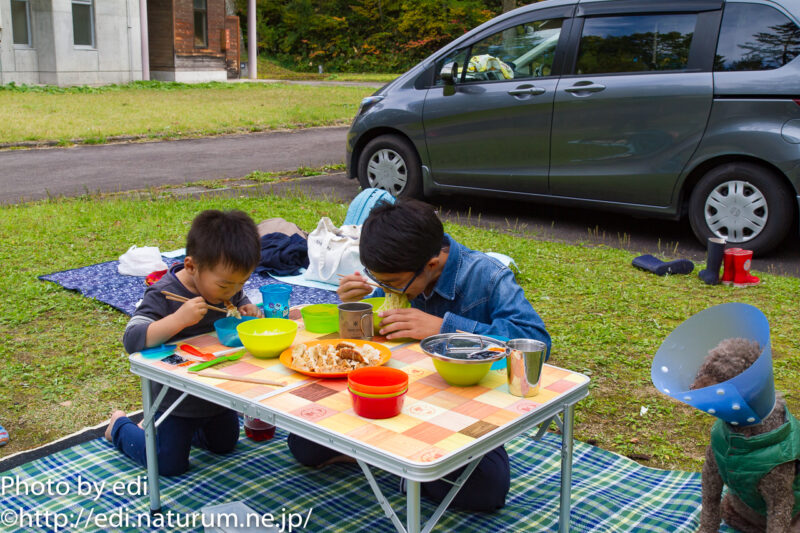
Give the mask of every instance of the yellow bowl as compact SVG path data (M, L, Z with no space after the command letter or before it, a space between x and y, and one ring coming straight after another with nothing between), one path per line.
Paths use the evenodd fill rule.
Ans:
M298 325L295 321L281 318L261 318L244 322L237 326L237 332L242 343L249 353L258 358L271 358L278 357L282 351L290 347L297 333Z
M370 298L362 299L361 302L368 303L373 305L373 312L374 330L376 335L378 334L379 326L382 320L382 318L378 316L378 309L382 306L385 301L385 297L372 297Z

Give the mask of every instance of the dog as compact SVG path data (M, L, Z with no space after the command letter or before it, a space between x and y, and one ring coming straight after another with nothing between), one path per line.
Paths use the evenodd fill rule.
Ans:
M724 483L711 444L706 450L702 476L702 508L700 516L700 533L718 533L721 518L731 527L743 533L800 533L800 512L792 515L795 499L793 484L800 475L800 458L780 464L771 469L758 481L757 490L766 505L766 516L747 505L736 493L738 488L730 486L725 498L721 498ZM691 389L698 389L724 382L739 375L756 361L763 351L757 343L746 339L732 338L722 341L710 351L697 373ZM745 437L760 435L776 430L787 422L786 401L778 392L774 409L760 423L748 426L734 426L721 421L730 431ZM800 438L797 434L790 438Z

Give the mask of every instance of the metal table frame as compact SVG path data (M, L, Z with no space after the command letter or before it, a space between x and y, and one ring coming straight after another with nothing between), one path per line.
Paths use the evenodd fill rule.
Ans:
M141 377L147 464L148 487L151 513L161 512L161 508L156 447L156 427L189 394L200 396L206 400L263 420L300 436L354 457L360 466L381 507L400 533L426 533L432 530L484 454L537 426L539 431L531 437L539 441L554 420L562 432L561 455L561 479L559 521L559 533L567 533L569 529L573 440L574 405L588 395L588 381L559 397L553 402L522 416L435 462L423 464L407 461L336 432L263 405L258 402L274 394L282 394L292 387L298 387L316 380L300 381L257 398L251 399L201 383L153 366L131 355L131 371ZM407 507L405 527L380 490L368 466L374 466L407 479ZM423 527L420 509L421 482L436 480L465 465L467 466L446 496ZM153 419L169 387L184 393L157 421ZM150 380L164 385L156 398L151 397Z

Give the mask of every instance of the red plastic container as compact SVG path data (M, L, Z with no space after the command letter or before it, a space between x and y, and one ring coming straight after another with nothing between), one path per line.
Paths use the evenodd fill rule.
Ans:
M353 403L354 412L361 417L373 419L381 419L390 418L399 415L402 409L406 390L395 396L384 398L370 398L357 395L351 389L350 393Z
M257 442L268 440L274 437L275 430L275 426L267 423L259 419L245 416L244 423L244 429L247 437Z
M382 366L378 367L367 367L356 369L348 374L348 385L354 391L369 394L377 394L379 395L401 393L408 385L408 375L401 370L394 368Z

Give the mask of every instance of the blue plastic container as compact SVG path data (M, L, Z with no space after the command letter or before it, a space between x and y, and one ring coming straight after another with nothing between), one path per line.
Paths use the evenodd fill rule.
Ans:
M245 316L240 319L233 317L227 317L215 321L214 325L219 341L224 345L230 347L238 347L243 346L239 338L236 327L243 322L253 319L257 317Z
M292 289L291 285L283 284L268 284L260 287L260 291L262 295L262 306L265 318L288 318L289 314L289 300Z

